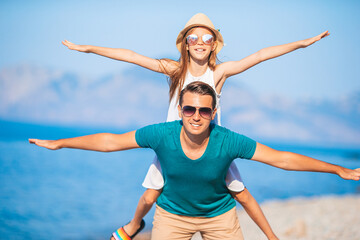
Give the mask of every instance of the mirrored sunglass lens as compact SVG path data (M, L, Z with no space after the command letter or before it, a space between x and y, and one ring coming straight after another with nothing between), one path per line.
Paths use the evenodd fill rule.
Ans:
M212 43L213 41L213 36L209 34L206 34L202 36L202 39L204 43L208 45Z
M188 36L187 39L187 43L190 45L194 45L196 44L198 40L198 36L194 34L192 34Z
M196 109L195 107L188 106L184 106L183 109L183 114L186 116L191 116L195 113Z
M200 108L199 111L200 115L203 117L208 119L212 117L211 116L212 110L209 108Z

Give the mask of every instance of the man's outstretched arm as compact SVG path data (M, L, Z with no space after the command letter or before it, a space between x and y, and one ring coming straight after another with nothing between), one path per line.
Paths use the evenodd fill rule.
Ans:
M49 140L29 139L30 143L38 145L38 146L47 148L51 150L55 150L63 148L70 148L88 150L106 152L120 151L130 149L136 148L140 148L136 141L135 136L135 131L122 134L101 133L72 138L61 139L57 140Z
M255 152L252 158L254 160L268 164L272 166L280 168L286 170L299 171L322 172L336 174L340 176L341 178L349 180L360 180L360 168L354 170L335 165L328 163L309 157L303 155L290 152L279 151L266 146L259 143L257 143Z

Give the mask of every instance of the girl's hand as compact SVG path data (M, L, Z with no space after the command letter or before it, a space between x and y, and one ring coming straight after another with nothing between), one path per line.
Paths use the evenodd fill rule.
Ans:
M309 46L320 40L325 37L329 36L331 34L327 31L324 32L314 37L307 39L303 40L303 46L304 48Z
M74 50L82 52L88 53L90 52L87 45L78 45L68 41L69 40L65 40L61 42L63 43L62 44L66 46L71 50Z
M29 143L33 144L37 144L35 145L46 148L52 150L57 150L61 148L59 145L57 140L45 140L33 139L29 139Z

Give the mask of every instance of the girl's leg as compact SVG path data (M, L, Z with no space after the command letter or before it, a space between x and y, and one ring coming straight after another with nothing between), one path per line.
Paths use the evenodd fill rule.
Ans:
M272 230L272 229L264 214L259 205L255 199L246 188L243 191L239 192L234 192L230 191L230 192L234 199L240 203L243 207L247 213L252 219L259 227L267 237L270 240L276 240L278 239Z
M241 178L239 171L234 162L230 166L226 178L226 184L229 191L235 200L239 202L243 207L247 213L258 226L262 230L269 240L278 239L272 230L270 225L262 211L259 205L255 199L245 187Z
M142 185L147 189L141 197L139 201L133 218L127 225L123 226L123 229L127 235L131 236L138 231L141 225L142 220L152 207L155 202L156 202L162 191L162 187L164 186L164 182L162 174L161 165L156 155L150 167ZM111 240L115 240L112 236Z
M133 219L126 225L124 227L125 232L130 236L134 234L139 228L142 220L152 207L161 193L162 189L158 190L152 189L147 189L141 197L137 206Z
M162 189L157 190L153 189L147 189L141 197L139 201L133 218L128 224L123 227L124 231L130 236L134 234L140 227L141 223L142 220L152 207L161 193ZM111 236L111 240L115 240L115 238Z

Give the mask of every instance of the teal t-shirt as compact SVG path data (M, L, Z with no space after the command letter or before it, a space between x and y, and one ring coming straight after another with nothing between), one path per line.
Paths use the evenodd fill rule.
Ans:
M228 169L232 161L237 158L243 158L248 159L252 158L256 148L256 142L249 138L214 124L210 124L210 136L207 148L204 153L199 159L193 160L187 157L182 149L180 141L180 134L182 126L182 121L175 121L147 126L136 131L136 141L139 146L145 148L150 148L155 151L160 162L164 179L164 185L163 190L157 201L158 206L171 213L181 215L199 217L213 217L225 213L231 209L236 205L226 186L225 179Z

